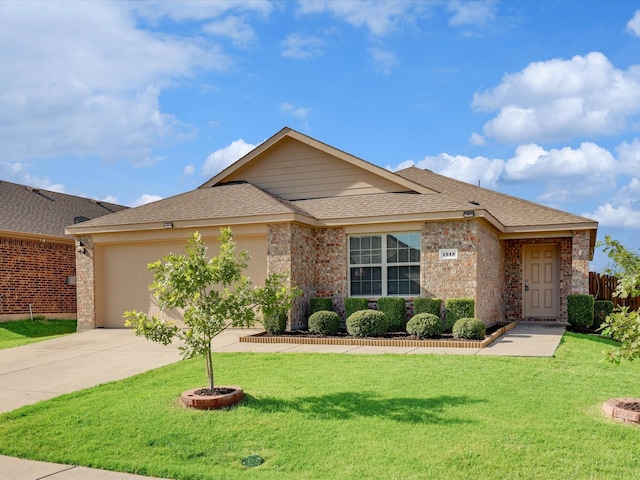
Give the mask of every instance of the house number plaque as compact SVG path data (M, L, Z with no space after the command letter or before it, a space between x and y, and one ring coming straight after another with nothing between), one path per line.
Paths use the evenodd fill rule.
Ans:
M442 260L456 260L458 257L458 249L439 249L439 259Z

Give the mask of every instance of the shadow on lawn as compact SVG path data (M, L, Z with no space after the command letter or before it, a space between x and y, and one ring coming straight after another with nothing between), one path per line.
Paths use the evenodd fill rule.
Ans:
M484 402L483 400L466 396L441 396L429 398L383 398L371 392L341 392L339 393L285 400L271 397L259 398L247 395L245 400L244 407L258 410L265 413L278 412L295 412L309 415L319 419L336 420L344 420L356 418L379 417L401 422L416 423L471 423L470 420L453 417L450 408L462 405Z
M48 336L75 333L77 324L76 320L23 320L19 321L0 322L0 329L25 338L36 338Z

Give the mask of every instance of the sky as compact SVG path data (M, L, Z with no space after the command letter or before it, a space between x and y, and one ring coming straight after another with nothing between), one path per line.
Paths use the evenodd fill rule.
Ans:
M110 2L0 1L0 180L133 206L192 190L286 126L391 171L413 165L599 221L599 240L608 234L636 252L640 245L640 2L624 1L315 1L227 0ZM599 249L591 268L601 270L609 262Z

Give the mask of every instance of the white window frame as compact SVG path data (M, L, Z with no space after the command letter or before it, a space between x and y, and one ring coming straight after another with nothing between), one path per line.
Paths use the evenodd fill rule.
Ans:
M420 232L411 231L409 232L395 232L348 235L348 260L347 270L349 296L365 298L377 298L383 296L410 297L417 297L421 293L413 294L388 294L388 267L405 266L413 266L418 267L420 272L422 268L421 262L422 252L421 236ZM396 235L408 235L406 234L417 235L419 241L418 245L419 255L418 261L412 262L405 262L387 263L387 241L389 236ZM355 264L351 264L351 238L365 238L367 237L381 237L381 263ZM351 291L351 274L352 268L370 268L378 266L381 270L381 294L353 294ZM420 291L422 290L421 279L421 273L418 280Z

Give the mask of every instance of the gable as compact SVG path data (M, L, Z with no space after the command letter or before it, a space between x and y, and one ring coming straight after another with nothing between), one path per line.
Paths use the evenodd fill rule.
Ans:
M290 200L399 192L406 192L410 189L367 170L346 162L313 147L290 138L284 138L277 145L263 153L252 162L232 173L225 181L246 181L283 199Z

